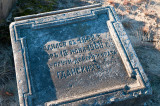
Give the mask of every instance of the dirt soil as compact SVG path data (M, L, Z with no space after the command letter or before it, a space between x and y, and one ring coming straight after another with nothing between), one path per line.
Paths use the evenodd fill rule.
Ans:
M159 66L160 60L160 0L58 0L56 6L54 6L53 10L57 10L74 7L80 6L97 3L103 3L104 6L110 5L114 6L117 13L118 14L125 29L137 54L140 61L150 81L153 90L153 94L149 100L142 104L140 105L149 106L160 106L160 64ZM14 69L12 54L11 46L9 42L9 46L7 44L1 45L0 46L0 59L2 60L0 64L0 82L4 81L2 82L4 83L0 83L0 106L18 106L18 100L16 84ZM13 16L17 16L16 15L14 11L16 10L14 8L13 10L9 16L6 20L8 24L7 25L12 21ZM6 36L2 37L6 39L0 39L1 41L8 40L9 35L9 30L7 30L8 32L4 31L5 30L0 29L0 32L1 34L5 32ZM6 77L2 79L2 76L11 76L8 72L12 73L13 76L14 74L14 78L10 78ZM3 26L4 25L1 25L0 24L0 28L6 28L1 26ZM20 9L19 11L23 11L19 7L15 7ZM1 70L11 70L5 72ZM7 45L6 49L6 46L3 45Z

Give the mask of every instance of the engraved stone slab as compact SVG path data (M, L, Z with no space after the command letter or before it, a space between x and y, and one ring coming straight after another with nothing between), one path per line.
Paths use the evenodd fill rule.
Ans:
M81 7L80 7L34 15L19 17L15 18L16 21L10 25L10 31L13 50L15 64L17 83L18 88L19 100L21 106L33 106L72 105L100 105L111 104L114 102L120 104L123 100L123 106L126 101L141 97L139 99L151 94L151 89L147 78L132 46L128 37L125 32L123 27L117 16L113 7L108 6L104 7L99 4Z

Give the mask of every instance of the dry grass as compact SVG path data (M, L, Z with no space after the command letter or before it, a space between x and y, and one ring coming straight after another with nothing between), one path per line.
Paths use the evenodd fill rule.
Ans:
M11 46L5 45L0 44L0 85L5 84L10 80L11 80L15 78L15 74L13 62L13 59Z
M115 3L117 3L113 0L108 0L108 3L113 6L115 6Z
M135 4L139 4L146 1L147 0L131 0L131 2Z
M113 4L114 2L114 0L108 0L108 3Z
M143 32L145 33L149 33L149 26L144 26L142 29Z
M145 8L144 13L146 16L150 16L153 15L154 16L155 15L155 11L154 10L150 10L146 9Z
M138 21L142 22L140 21L144 22L144 26L140 24L137 26L135 26L131 27L130 31L134 30L132 31L134 32L138 30L137 28L138 26L143 34L139 35L143 37L139 37L144 39L141 40L144 41L154 42L154 36L158 36L157 30L159 30L159 19L160 21L158 14L158 10L156 10L154 9L158 2L156 2L149 0L119 0L121 1L117 0L115 2L119 3L119 4L118 8L115 8L118 13L121 14L122 18L121 19L125 18L132 19L138 22ZM129 28L129 24L128 22L126 23L122 22L125 27ZM133 25L136 23L132 23Z
M10 45L5 45L0 44L0 106L10 106L12 102L13 103L16 103L14 102L18 101L17 96L17 90L15 78L15 74L13 62L12 50ZM12 106L17 106L14 104L12 104Z
M128 0L124 0L123 3L123 5L128 5L129 3L129 1Z
M6 82L8 83L3 86L0 86L0 106L18 106L19 102L18 104L18 94L16 85L17 85L15 80L10 80L12 81Z
M129 20L122 20L122 23L125 28L128 29L133 27L131 21Z

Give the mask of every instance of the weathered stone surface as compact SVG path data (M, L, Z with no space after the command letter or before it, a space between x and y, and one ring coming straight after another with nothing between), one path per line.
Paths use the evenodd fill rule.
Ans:
M129 101L133 101L135 98L140 99L146 97L151 94L151 89L148 80L131 44L129 39L125 32L123 27L116 14L112 6L102 7L100 4L69 9L28 16L14 18L17 20L10 25L10 30L13 50L15 65L19 97L20 105L22 106L26 105L27 106L44 105L48 106L57 105L102 105L116 103L124 104L126 100L127 105Z

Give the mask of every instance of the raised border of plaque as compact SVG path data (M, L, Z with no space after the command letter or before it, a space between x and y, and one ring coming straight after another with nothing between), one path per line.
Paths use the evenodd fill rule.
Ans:
M84 103L92 104L94 100L95 101L104 101L100 103L103 104L110 104L113 102L123 101L128 99L132 99L138 96L144 96L151 95L152 91L150 87L149 81L140 63L136 54L126 33L113 7L110 6L104 7L100 4L94 4L96 5L92 5L62 10L44 13L33 15L28 16L18 17L15 18L15 22L11 23L10 28L10 32L13 51L15 65L17 84L18 89L19 99L20 106L28 106L32 105L32 100L29 99L29 96L32 95L32 88L30 82L31 81L28 70L29 70L28 51L26 46L26 42L25 37L22 38L20 37L21 33L18 29L30 28L35 29L39 29L54 26L59 26L78 22L85 21L97 18L97 15L106 13L109 17L109 21L106 22L107 26L108 24L109 31L114 42L123 62L129 77L131 78L135 78L138 82L135 84L127 84L119 86L114 87L109 89L104 88L103 90L98 90L100 91L93 92L64 99L57 100L51 101L46 101L45 106L59 105L70 104L76 105Z

